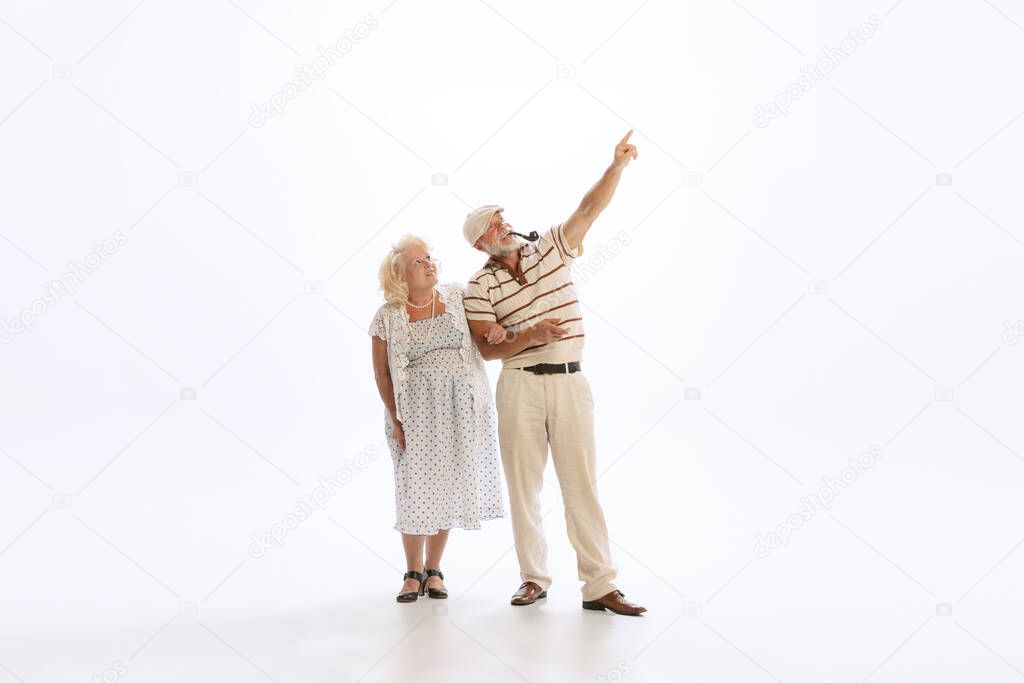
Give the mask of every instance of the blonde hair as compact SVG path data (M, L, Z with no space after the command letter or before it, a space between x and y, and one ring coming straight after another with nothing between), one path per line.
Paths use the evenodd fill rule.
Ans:
M380 287L384 294L385 301L392 306L399 306L404 304L408 297L408 287L404 280L404 265L402 256L408 248L416 246L429 250L428 244L422 239L413 235L405 235L393 246L381 263L378 274Z

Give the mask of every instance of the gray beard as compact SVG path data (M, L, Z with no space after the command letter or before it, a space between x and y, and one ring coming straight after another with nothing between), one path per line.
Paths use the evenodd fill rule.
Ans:
M519 250L519 244L514 244L505 246L498 244L483 242L482 245L488 254L496 258L503 258Z

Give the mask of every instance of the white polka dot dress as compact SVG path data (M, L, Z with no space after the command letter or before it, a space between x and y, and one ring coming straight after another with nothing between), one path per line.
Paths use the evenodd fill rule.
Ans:
M424 341L432 322L428 319L411 323L412 335L408 340L408 360L402 420L407 449L402 452L393 436L391 421L385 411L385 428L394 465L397 521L394 528L402 533L434 536L439 530L455 528L479 529L481 521L504 516L503 492L500 481L496 431L496 417L492 404L482 410L474 408L471 377L460 353L467 325L454 317L459 311L447 310L435 319L431 339Z

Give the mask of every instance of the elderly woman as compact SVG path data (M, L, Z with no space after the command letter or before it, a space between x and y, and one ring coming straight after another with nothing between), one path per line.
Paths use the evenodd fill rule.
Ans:
M432 598L447 598L440 566L450 528L480 529L480 521L504 516L504 501L499 475L495 412L482 360L469 331L463 307L463 288L453 284L438 285L437 268L423 239L406 235L384 258L378 274L386 303L379 308L370 327L374 373L380 396L386 409L385 428L394 466L397 531L401 531L407 566L398 602L412 602L425 593ZM495 324L488 330L487 339L493 344L505 339L505 329Z

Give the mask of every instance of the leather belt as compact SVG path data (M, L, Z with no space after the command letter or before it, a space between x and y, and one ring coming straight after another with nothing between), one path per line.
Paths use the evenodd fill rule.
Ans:
M581 365L578 360L573 362L552 364L550 363L542 363L530 366L519 368L522 370L531 372L531 373L540 375L545 374L567 374L577 372L581 370Z

